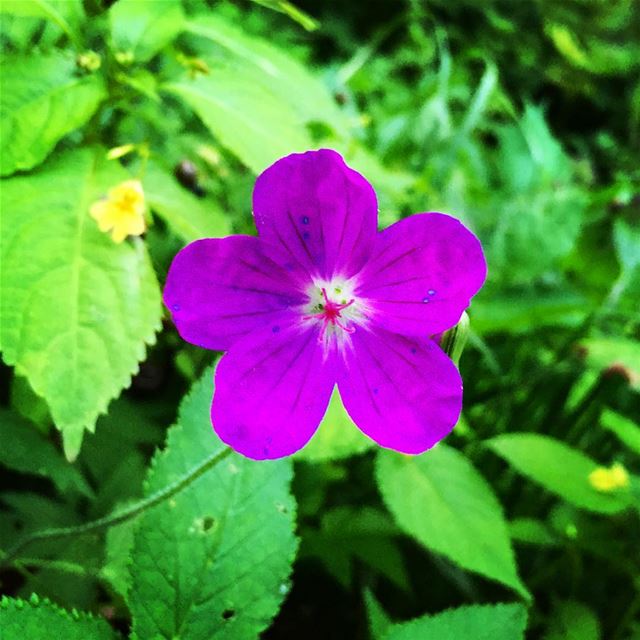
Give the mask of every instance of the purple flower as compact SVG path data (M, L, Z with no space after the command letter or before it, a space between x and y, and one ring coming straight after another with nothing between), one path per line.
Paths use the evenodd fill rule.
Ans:
M423 453L448 434L458 420L462 401L462 382L456 367L430 337L454 326L486 278L486 266L479 240L456 219L440 213L415 214L377 233L377 200L371 185L331 149L289 155L268 168L256 181L252 203L259 237L239 236L195 241L179 252L171 265L163 297L184 340L208 349L227 351L217 367L211 417L214 429L223 441L249 458L268 459L290 455L304 446L319 426L336 383L347 412L359 428L381 446L411 454Z

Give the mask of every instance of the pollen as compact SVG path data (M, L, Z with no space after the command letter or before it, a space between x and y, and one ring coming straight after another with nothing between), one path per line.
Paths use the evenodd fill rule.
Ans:
M108 191L107 197L92 204L90 208L90 215L97 221L100 232L111 232L112 239L117 243L121 243L128 235L141 235L145 229L145 199L142 185L139 180L127 180L117 185Z
M590 485L598 491L608 493L621 489L625 489L629 487L629 476L627 471L623 465L619 463L614 463L610 468L604 467L598 467L591 472L588 477Z

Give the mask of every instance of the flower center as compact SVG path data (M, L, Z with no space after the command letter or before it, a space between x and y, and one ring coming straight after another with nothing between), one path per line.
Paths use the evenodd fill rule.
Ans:
M336 326L348 333L352 333L355 331L354 327L345 325L343 321L341 321L342 317L341 311L351 306L356 301L353 298L347 302L343 302L339 303L329 299L326 288L322 286L321 291L324 301L316 306L320 309L318 312L304 318L309 319L317 318L323 322L322 333L325 333L328 325Z

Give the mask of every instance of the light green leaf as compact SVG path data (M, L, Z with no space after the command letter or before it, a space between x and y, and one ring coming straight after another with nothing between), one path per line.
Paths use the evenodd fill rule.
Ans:
M348 415L343 405L336 387L331 398L330 404L318 430L309 443L294 457L309 462L320 462L340 459L361 453L371 448L375 444L359 430Z
M84 12L81 0L3 0L0 4L0 12L20 17L41 18L49 20L57 25L71 37L77 40L78 36L78 28L84 17Z
M589 366L597 370L602 371L614 365L620 365L628 371L630 387L640 392L640 342L623 338L592 338L580 341L580 346L586 350L586 361Z
M120 636L103 619L95 618L89 614L74 611L70 613L46 599L42 600L34 593L28 601L17 598L2 597L0 601L0 626L3 640L43 640L47 638L58 638L66 640L114 640Z
M88 497L93 497L93 492L84 477L76 467L67 462L50 441L45 438L34 426L16 414L0 408L0 439L4 445L0 449L0 463L9 468L22 472L49 478L61 492L76 491Z
M603 413L600 420L603 427L612 432L631 450L640 455L640 426L628 418L611 410L607 409Z
M180 0L165 0L153 2L142 2L138 0L119 0L111 8L109 12L114 47L119 52L132 53L135 60L143 62L151 58L165 46L171 42L182 30L184 25L184 16Z
M385 503L402 529L429 549L442 554L462 567L503 583L527 598L528 593L518 576L507 528L500 504L485 480L459 451L441 444L422 455L411 457L388 451L380 451L377 457L376 472L378 484Z
M0 95L0 148L1 160L0 175L5 176L20 170L27 170L44 160L60 139L70 132L86 123L96 110L106 94L102 79L96 75L77 76L75 60L65 53L52 53L46 56L28 55L3 55L2 91Z
M519 604L500 604L496 605L472 605L449 610L433 616L425 616L408 622L392 625L383 640L523 640L527 619L526 608Z
M244 66L233 67L228 65L219 65L208 76L166 84L162 88L185 101L194 111L220 143L239 158L243 163L258 174L276 160L295 151L304 151L312 147L312 143L302 120L291 105L291 101L282 100L267 90L259 83L256 72Z
M345 136L351 127L348 118L340 109L328 89L318 77L288 52L265 40L249 34L231 23L222 16L207 14L199 17L188 25L190 33L206 38L221 47L229 60L237 66L247 70L261 87L283 103L290 105L298 114L302 122L321 122L330 126L337 135Z
M622 490L609 493L602 493L593 488L589 482L589 474L598 467L597 463L584 454L553 438L533 433L515 433L499 436L486 442L487 446L498 455L504 459L518 471L556 495L579 507L595 512L608 514L620 512L629 506L630 498L628 492Z
M184 640L207 640L214 638L239 640L256 638L272 619L288 589L288 579L296 547L294 528L295 503L288 490L293 468L290 459L258 462L233 454L216 465L173 499L146 513L137 523L131 555L132 585L128 601L134 620L133 630L139 639L179 637ZM155 456L148 475L146 493L152 493L183 475L213 453L225 447L212 430L210 419L213 373L210 368L194 387L181 406L177 425L170 430L165 451Z
M581 603L574 601L566 601L557 604L550 619L548 630L544 636L544 640L601 640L599 621L591 610Z
M211 199L199 199L178 184L173 176L158 164L153 162L149 162L144 176L143 185L147 200L151 208L169 224L175 233L187 242L206 237L218 237L228 235L231 231L229 220Z
M139 239L116 245L110 236L99 231L96 222L89 216L89 206L128 175L114 163L104 160L104 149L84 149L57 156L32 175L12 178L4 182L1 195L3 222L1 254L3 268L0 281L1 325L0 341L5 362L27 377L35 392L47 400L56 426L62 431L67 458L73 459L80 449L84 428L92 430L98 416L129 382L145 352L145 344L152 342L161 320L160 291L144 245Z
M544 522L530 518L518 518L509 522L509 532L512 540L522 543L544 546L554 546L558 544L558 540L554 536Z

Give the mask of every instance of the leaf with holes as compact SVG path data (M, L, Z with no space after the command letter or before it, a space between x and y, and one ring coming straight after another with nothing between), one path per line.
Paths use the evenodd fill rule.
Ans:
M60 155L46 164L37 173L5 180L1 194L3 228L1 249L2 271L0 282L1 320L0 343L5 361L27 377L35 392L47 399L55 424L62 432L67 458L74 459L80 449L84 429L92 430L98 416L129 382L145 354L145 345L153 341L161 319L160 292L145 246L137 239L131 243L115 244L109 236L101 232L89 214L89 205L104 195L110 187L127 178L127 174L115 164L106 162L104 149L84 149Z
M268 626L288 589L288 580L297 545L293 531L295 504L289 490L293 463L288 459L256 462L233 454L220 462L168 502L146 513L137 524L131 554L131 587L128 602L134 621L134 633L139 639L180 637L184 640L207 640L214 638L239 640L255 638ZM166 450L156 455L148 474L146 492L151 493L178 479L224 446L212 431L209 414L214 374L210 368L196 384L181 406L178 422L169 432Z
M20 170L27 170L43 161L62 137L86 123L96 110L106 94L102 79L96 75L78 75L75 59L70 55L57 52L46 56L24 55L3 56L2 89L0 96L0 150L1 158L0 175L5 176Z
M490 486L467 459L455 449L440 444L423 455L410 457L387 451L379 451L376 463L377 481L385 503L402 529L426 547L444 555L460 566L507 585L528 599L529 593L518 577L507 527L501 507Z

